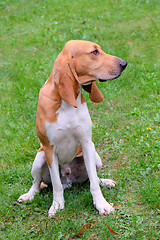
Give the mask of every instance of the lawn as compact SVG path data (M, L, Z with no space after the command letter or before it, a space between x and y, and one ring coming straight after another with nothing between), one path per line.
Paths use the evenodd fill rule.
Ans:
M89 223L94 224L82 234L81 239L94 239L98 240L111 239L159 239L159 231L158 226L160 218L159 201L160 186L159 182L160 158L160 19L159 15L160 9L160 0L154 0L105 0L71 1L65 0L35 0L31 1L23 0L1 0L1 79L0 86L1 116L0 120L1 156L0 169L1 173L0 198L0 239L72 239L75 234L79 232L83 225ZM18 197L29 189L32 183L31 171L32 163L39 145L35 127L37 101L39 91L51 73L54 61L66 42L71 39L79 39L88 40L98 43L105 52L119 57L127 61L128 65L123 74L117 80L97 84L104 96L104 101L98 104L90 102L88 95L84 92L93 123L93 140L97 150L103 161L103 168L99 175L104 178L111 178L117 182L116 187L109 190L105 188L102 189L103 194L108 201L113 203L116 210L114 214L107 216L100 216L93 206L88 182L81 185L76 185L71 189L65 191L65 209L57 213L55 217L50 219L46 216L52 201L52 190L43 190L33 201L22 204L17 203ZM108 229L107 225L120 234L116 235Z

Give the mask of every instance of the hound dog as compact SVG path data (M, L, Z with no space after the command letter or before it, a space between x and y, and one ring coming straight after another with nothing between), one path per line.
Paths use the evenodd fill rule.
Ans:
M53 202L49 210L49 217L53 216L60 209L64 209L64 199L63 194L64 188L62 184L59 170L59 166L63 166L61 170L65 172L65 167L68 163L69 175L78 174L80 178L83 170L79 174L77 169L76 173L72 173L74 168L78 164L79 158L76 154L78 146L82 148L83 159L81 158L82 163L84 163L87 175L90 181L90 189L93 199L94 205L100 214L107 214L112 213L115 209L104 199L99 184L114 187L115 183L109 179L104 179L100 180L97 175L97 171L101 168L102 164L101 160L95 149L92 139L92 123L85 100L82 94L82 88L89 93L90 100L97 103L103 101L103 96L94 81L98 80L101 82L118 78L127 65L125 61L117 57L105 53L100 46L90 41L76 40L72 40L67 42L55 61L52 72L47 81L41 89L39 95L36 120L36 126L37 134L42 144L37 154L32 167L33 184L29 192L19 197L18 201L22 202L33 199L36 192L40 192L40 184L45 171L44 166L47 161L48 175L50 175L53 188ZM86 174L83 175L82 180L86 179Z

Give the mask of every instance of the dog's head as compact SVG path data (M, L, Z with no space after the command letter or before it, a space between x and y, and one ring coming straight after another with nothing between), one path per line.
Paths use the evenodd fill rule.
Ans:
M61 96L63 100L72 105L77 107L76 99L80 90L80 85L88 92L90 93L90 99L94 102L99 102L103 100L103 97L96 84L95 85L95 80L100 80L98 81L103 82L117 78L121 75L122 71L126 68L127 64L125 61L117 57L107 54L102 50L100 46L94 43L89 41L77 40L71 40L65 44L64 48L57 58L55 62L53 75L58 76L59 82L59 91Z

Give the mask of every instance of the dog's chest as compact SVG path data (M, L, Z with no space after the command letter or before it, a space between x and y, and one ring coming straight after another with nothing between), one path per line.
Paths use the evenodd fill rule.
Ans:
M92 124L91 120L86 103L82 104L78 104L78 108L71 106L65 102L63 101L61 106L59 110L57 111L58 113L58 117L57 122L51 123L47 123L46 121L45 127L46 125L47 136L49 140L51 145L53 145L54 149L54 151L58 156L59 165L60 164L64 164L72 161L75 155L78 146L82 143L83 139L90 138L91 138L92 130Z

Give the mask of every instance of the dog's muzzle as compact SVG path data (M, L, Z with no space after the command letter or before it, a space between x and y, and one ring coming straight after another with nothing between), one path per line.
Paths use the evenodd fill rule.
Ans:
M112 80L118 78L126 67L127 66L127 62L121 59L120 60L117 67L119 68L118 73L117 74L113 74L113 77L107 79L103 79L99 78L98 80L101 82L106 82L108 80Z

